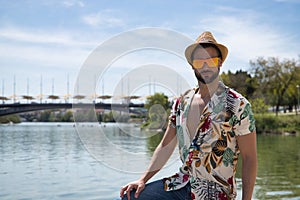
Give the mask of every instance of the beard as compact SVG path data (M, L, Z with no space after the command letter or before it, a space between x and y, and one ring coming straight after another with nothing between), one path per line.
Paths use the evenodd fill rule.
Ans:
M199 71L195 70L194 71L195 75L198 81L200 81L202 83L207 84L211 83L216 79L218 78L219 74L219 69L218 71L213 73L212 76L208 77L203 77Z

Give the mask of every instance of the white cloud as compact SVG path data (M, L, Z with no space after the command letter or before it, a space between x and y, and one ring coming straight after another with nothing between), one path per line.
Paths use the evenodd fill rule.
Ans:
M2 68L1 71L8 70L8 72L15 71L24 70L24 66L29 66L25 73L36 73L33 69L37 68L37 67L50 70L51 69L71 70L78 69L82 64L89 54L99 42L94 42L90 40L84 40L77 35L65 32L42 30L24 30L19 28L12 27L8 28L0 28L0 62L2 66L6 66L6 69Z
M15 45L11 44L1 44L0 49L0 57L2 61L7 60L13 60L11 63L18 61L21 63L24 62L42 66L52 66L66 68L78 68L82 64L84 60L88 55L90 51L85 51L81 49L71 48L50 47L32 46L26 46L18 44Z
M26 30L18 28L12 27L6 27L4 28L0 28L0 39L9 40L17 42L24 42L42 44L55 44L71 46L91 46L94 44L90 41L81 41L77 38L81 36L79 36L73 35L66 32L62 32L55 30L56 31L50 30L52 31L44 30Z
M85 5L82 1L70 0L66 0L62 2L63 6L67 7L67 8L75 6L82 7L86 6Z
M119 17L113 16L116 15L116 12L112 10L105 10L100 12L87 15L82 17L82 21L87 24L93 27L100 28L106 27L110 28L115 27L121 27L125 26L125 22Z

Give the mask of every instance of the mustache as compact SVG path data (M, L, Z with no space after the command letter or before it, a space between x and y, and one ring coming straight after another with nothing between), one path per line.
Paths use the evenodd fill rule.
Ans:
M202 73L212 73L214 71L208 70L203 70L198 72L201 74Z

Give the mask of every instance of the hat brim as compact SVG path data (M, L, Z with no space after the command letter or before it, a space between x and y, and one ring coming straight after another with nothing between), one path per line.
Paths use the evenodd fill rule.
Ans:
M215 46L220 50L222 57L222 63L224 62L228 54L228 50L226 46L223 45L218 43L207 42L203 42L201 43L195 43L187 47L185 51L185 56L189 64L192 65L192 55L195 49L202 45L203 44L211 44Z

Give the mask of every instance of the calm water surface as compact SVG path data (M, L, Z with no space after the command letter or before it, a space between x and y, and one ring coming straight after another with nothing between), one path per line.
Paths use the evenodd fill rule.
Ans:
M75 125L71 123L24 123L16 125L0 125L0 199L34 199L38 200L43 199L117 199L120 186L139 177L149 162L153 150L161 138L162 134L140 132L139 128L129 124L79 124ZM258 152L259 168L257 181L255 189L254 199L300 199L300 137L288 136L262 136L258 135ZM177 150L164 169L152 179L154 180L170 175L177 171L180 162L177 158ZM239 198L240 194L241 179L237 177ZM236 175L240 178L240 168Z

